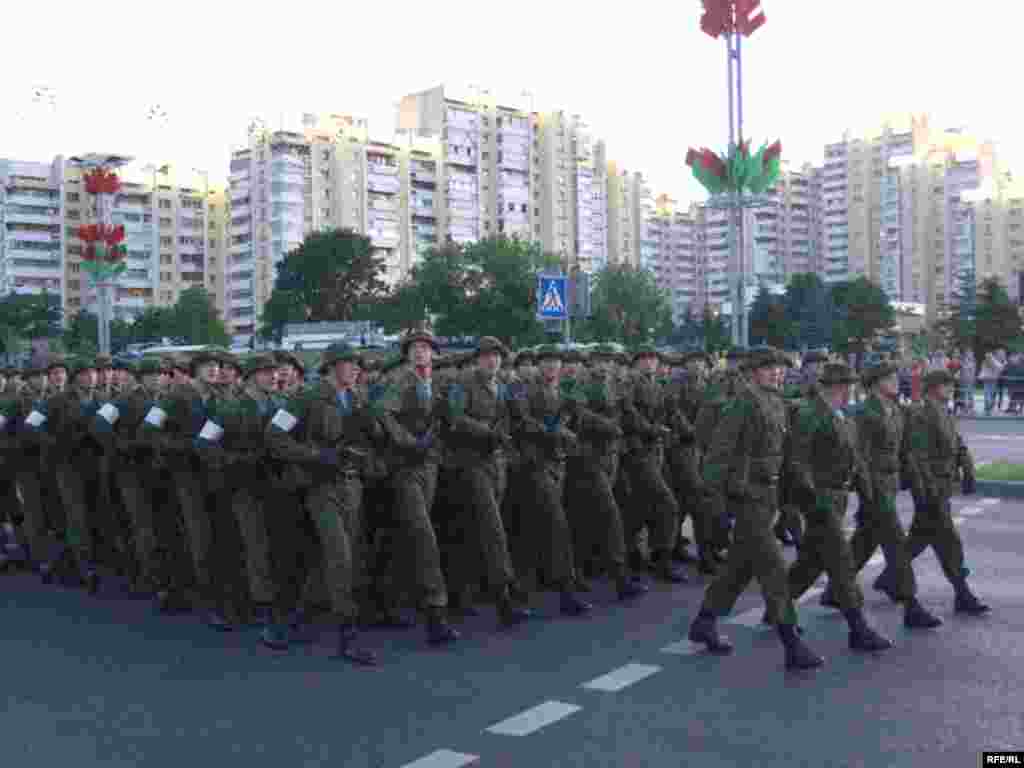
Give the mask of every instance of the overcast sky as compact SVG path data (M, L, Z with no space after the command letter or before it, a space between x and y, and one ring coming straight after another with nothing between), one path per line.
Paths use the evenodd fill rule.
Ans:
M4 73L0 80L0 157L48 160L54 155L106 150L208 170L215 181L227 176L229 150L245 142L247 121L260 115L273 127L296 125L301 112L337 112L366 116L376 137L391 140L399 97L443 83L462 87L473 82L529 107L531 90L535 109L562 108L581 115L607 143L610 158L647 176L653 187L686 201L703 198L682 162L688 145L724 147L727 129L725 46L699 31L700 1L608 3L544 0L354 3L245 3L234 0L180 0L164 5L116 0L54 1L9 3L4 10ZM1024 11L1012 0L975 0L971 3L882 0L763 0L768 21L744 47L745 134L755 140L782 138L786 160L821 162L824 143L840 138L844 129L872 125L888 111L928 110L942 127L961 126L997 141L1008 164L1024 174L1020 68L1010 69ZM32 88L43 84L57 95L54 109L32 103ZM147 111L158 103L168 114L160 128L145 119Z

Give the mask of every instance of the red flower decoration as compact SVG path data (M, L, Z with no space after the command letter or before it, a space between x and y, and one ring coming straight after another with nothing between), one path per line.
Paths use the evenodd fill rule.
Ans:
M700 161L703 168L713 175L719 178L725 178L727 174L726 165L718 155L710 149L702 148L700 156Z
M119 177L114 173L101 168L96 168L83 175L83 179L88 193L93 194L115 194L120 190L121 186Z
M78 231L78 235L79 239L91 244L102 242L110 247L114 247L123 241L125 237L125 230L123 225L112 226L108 226L104 224L89 224L79 226Z
M86 247L83 253L83 260L89 262L94 262L96 259L96 247L94 243L89 243Z
M777 140L766 149L764 155L765 162L771 161L770 160L781 156L782 148L781 141Z

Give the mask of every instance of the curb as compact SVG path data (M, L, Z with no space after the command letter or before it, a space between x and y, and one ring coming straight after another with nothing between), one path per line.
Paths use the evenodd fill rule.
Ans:
M997 416L985 415L970 415L960 414L956 416L959 420L976 421L1003 421L1014 422L1024 420L1024 415L1001 415Z
M1006 498L1024 498L1024 482L983 480L980 479L976 481L977 496L982 496Z

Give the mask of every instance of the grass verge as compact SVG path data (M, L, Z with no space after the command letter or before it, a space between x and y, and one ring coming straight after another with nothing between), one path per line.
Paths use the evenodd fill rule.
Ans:
M997 461L978 468L976 472L977 479L981 480L1000 481L1009 481L1024 482L1024 464L1001 461Z

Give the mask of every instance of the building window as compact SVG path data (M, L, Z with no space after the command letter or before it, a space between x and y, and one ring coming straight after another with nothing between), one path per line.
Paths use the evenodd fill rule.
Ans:
M66 212L66 217L70 220L80 220L80 211L75 209L67 209Z
M173 237L164 236L160 238L160 242L162 247L171 247L173 244Z
M79 193L67 193L66 198L67 202L78 202L80 198Z
M80 264L75 263L70 265L70 271L72 274L76 274L80 273Z
M67 284L69 290L75 291L79 291L81 286L80 280L74 279L76 280L69 280Z
M171 201L169 200L163 199L159 201L159 208L164 209L171 209Z
M68 298L68 305L72 307L80 307L81 303L81 298Z

